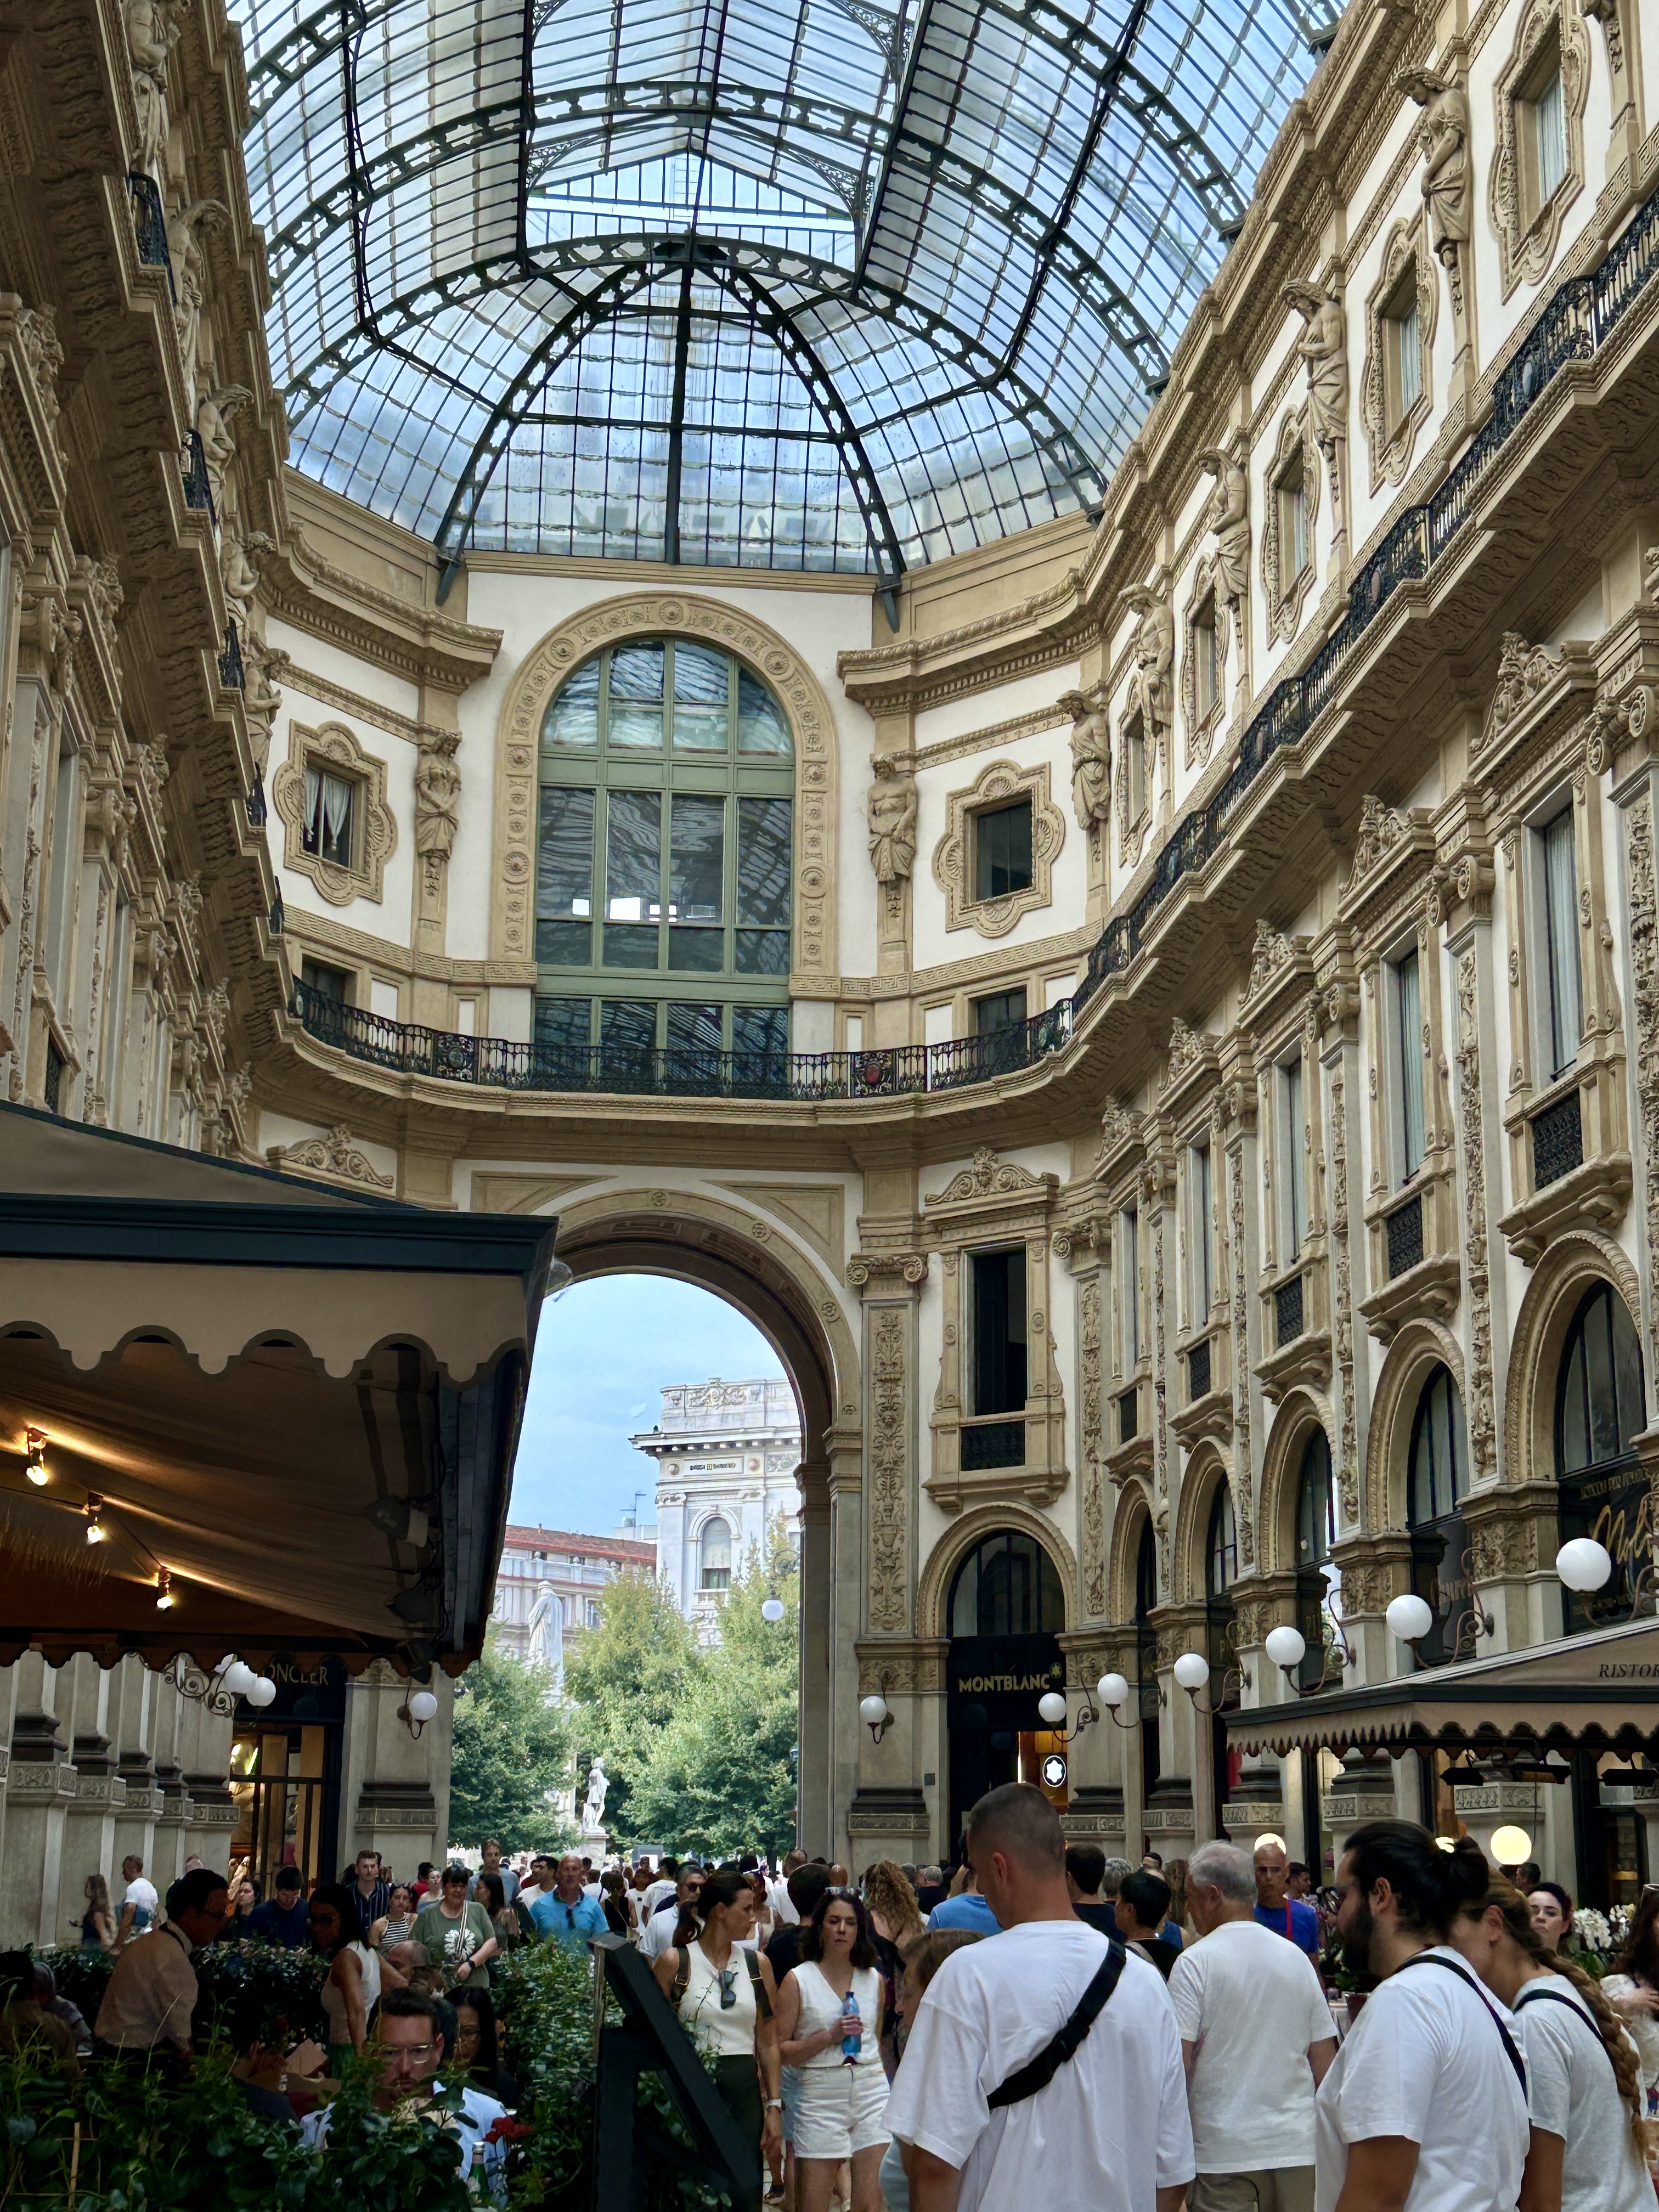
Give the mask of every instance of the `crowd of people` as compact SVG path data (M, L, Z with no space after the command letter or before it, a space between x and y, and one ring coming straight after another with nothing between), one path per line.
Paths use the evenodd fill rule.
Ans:
M1646 1891L1612 1972L1599 1979L1576 1957L1571 1896L1531 1869L1518 1887L1465 1837L1452 1844L1406 1821L1370 1821L1350 1835L1323 1893L1276 1841L1204 1843L1186 1860L1127 1862L1065 1838L1058 1813L1041 1790L1011 1784L973 1808L957 1872L878 1861L854 1884L847 1868L793 1851L775 1869L754 1853L719 1866L669 1856L597 1866L577 1853L482 1856L394 1881L373 1851L311 1890L285 1868L265 1899L249 1880L191 1866L161 1899L131 1859L118 1906L99 1876L88 1880L81 1941L117 1954L102 2002L90 2027L37 1964L33 2006L55 2034L95 2060L189 2051L199 1948L228 1940L308 1948L325 1960L325 2048L267 2052L249 2032L236 2070L253 2108L292 2119L295 2069L326 2081L372 2049L386 2105L459 2085L458 2124L482 2184L501 2193L501 2123L518 2102L490 1996L492 1966L530 1944L580 1955L605 1935L635 1945L673 2015L708 2060L714 2090L758 2159L732 2212L781 2200L796 2212L1654 2212L1650 2108L1659 2096L1659 1890ZM302 2123L309 2141L327 2136L325 2100Z

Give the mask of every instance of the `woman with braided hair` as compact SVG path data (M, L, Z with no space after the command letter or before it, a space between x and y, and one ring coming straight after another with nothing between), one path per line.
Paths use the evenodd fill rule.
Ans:
M1505 1876L1493 1872L1483 1899L1468 1903L1453 1923L1450 1941L1516 2021L1528 2061L1530 2142L1519 2203L1520 2212L1652 2212L1654 2195L1638 2052L1594 1978L1543 1943L1528 1899Z

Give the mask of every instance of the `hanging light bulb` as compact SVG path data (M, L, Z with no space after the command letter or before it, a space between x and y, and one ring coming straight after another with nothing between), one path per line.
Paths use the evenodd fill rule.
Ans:
M173 1608L177 1601L172 1589L172 1578L170 1570L163 1565L158 1570L156 1606L158 1610L165 1611Z
M85 1504L86 1523L86 1539L90 1546L105 1541L106 1533L102 1524L100 1516L104 1504L102 1498L94 1494L88 1496Z
M231 1697L246 1698L257 1680L252 1669L239 1658L233 1658L225 1668L219 1685Z
M52 1479L45 1462L45 1448L46 1441L46 1431L31 1425L26 1431L26 1451L24 1468L28 1481L36 1487L45 1487Z
M761 1607L762 1616L768 1623L775 1625L784 1618L786 1608L782 1601L775 1596L769 1596L763 1603Z

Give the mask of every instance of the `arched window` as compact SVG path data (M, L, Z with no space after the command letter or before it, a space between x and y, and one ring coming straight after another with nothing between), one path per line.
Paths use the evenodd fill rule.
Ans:
M1599 1283L1584 1294L1569 1327L1558 1375L1554 1437L1561 1537L1589 1536L1606 1546L1615 1563L1610 1583L1587 1600L1571 1593L1566 1604L1569 1629L1582 1629L1632 1606L1646 1613L1653 1610L1651 1515L1649 1486L1632 1443L1646 1425L1643 1364L1638 1334L1623 1300L1609 1284Z
M1330 1563L1336 1533L1334 1491L1328 1439L1322 1427L1316 1426L1306 1441L1298 1473L1296 1516L1297 1626L1308 1645L1297 1677L1303 1687L1320 1681L1325 1671L1326 1611L1335 1577Z
M1413 1586L1434 1613L1433 1625L1417 1646L1418 1662L1429 1666L1473 1655L1476 1643L1476 1626L1470 1597L1467 1535L1460 1510L1468 1488L1467 1447L1461 1397L1449 1370L1442 1364L1434 1367L1422 1389L1413 1420L1407 1472L1407 1518L1413 1538Z
M730 1528L724 1520L717 1516L704 1525L700 1540L700 1588L706 1591L724 1591L730 1587L732 1565L732 1540Z
M1160 1711L1156 1630L1150 1617L1158 1602L1157 1544L1150 1514L1142 1520L1136 1556L1134 1611L1140 1725L1138 1733L1140 1745L1143 1803L1146 1802L1161 1771Z
M656 1049L670 1054L665 1071L695 1084L720 1050L777 1058L787 1052L793 854L793 745L787 719L769 688L727 651L682 639L641 639L605 648L574 672L548 706L540 729L535 951L538 970L536 1038L548 1076L580 1081L593 1066L623 1076Z
M1211 1509L1206 1556L1206 1596L1212 1601L1225 1597L1237 1575L1237 1542L1235 1516L1230 1486L1224 1480L1218 1486Z
M951 1637L1000 1637L1056 1632L1065 1627L1064 1596L1059 1574L1047 1550L1031 1536L1018 1531L1000 1531L983 1539L959 1565L952 1583L948 1613Z

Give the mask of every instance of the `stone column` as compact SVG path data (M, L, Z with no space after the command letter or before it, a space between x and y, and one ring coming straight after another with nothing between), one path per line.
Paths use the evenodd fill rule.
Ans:
M152 1732L157 1679L137 1655L129 1655L112 1671L109 1731L116 1749L117 1771L123 1784L123 1803L116 1809L112 1858L112 1874L118 1883L122 1860L136 1854L149 1872L152 1858L155 1820L160 1801L155 1778Z
M861 1770L857 1697L859 1633L864 1609L863 1443L858 1431L833 1429L828 1432L830 1527L828 1545L833 1580L830 1594L828 1700L831 1859L842 1857L850 1848L848 1823Z
M422 1860L441 1863L447 1850L449 1778L453 1727L453 1684L441 1669L435 1669L428 1686L439 1701L439 1713L416 1735L401 1711L416 1686L399 1677L385 1660L377 1660L347 1686L340 1794L340 1826L336 1857L343 1867L363 1850L375 1850L397 1873L410 1875Z
M58 1923L65 1822L76 1798L76 1778L58 1717L56 1674L38 1653L30 1651L16 1663L15 1705L11 1732L3 1860L0 1860L0 1942L9 1946L50 1944L64 1939L65 1932Z
M112 1883L112 1898L119 1894L118 1863L115 1856L115 1821L125 1803L125 1789L118 1774L118 1753L109 1732L110 1677L88 1654L77 1654L58 1674L59 1728L67 1735L76 1775L76 1800L66 1814L56 1918L59 1941L70 1941L84 1910L84 1882L88 1873L101 1872Z
M823 1462L803 1463L799 1472L801 1495L801 1651L799 1735L797 1842L808 1853L830 1854L830 1592L832 1576L828 1466Z

